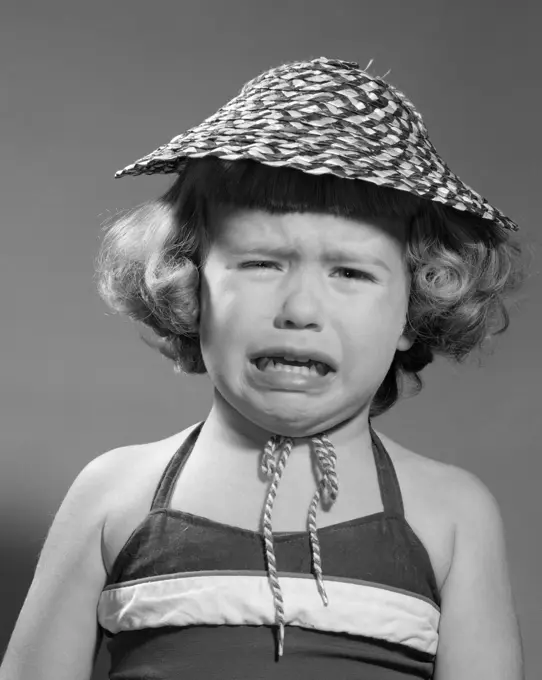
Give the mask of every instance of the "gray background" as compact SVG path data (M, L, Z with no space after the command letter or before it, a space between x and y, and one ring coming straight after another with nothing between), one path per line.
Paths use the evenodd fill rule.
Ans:
M375 422L377 429L424 455L461 466L477 474L497 497L505 522L512 580L522 629L529 678L537 677L541 658L539 510L542 430L539 405L542 286L539 273L540 193L540 12L536 3L457 2L312 0L152 2L100 0L81 2L3 3L0 25L1 224L0 277L2 321L1 383L0 568L0 651L4 651L29 586L45 534L70 484L88 461L111 448L165 437L206 416L212 394L207 377L176 377L169 363L144 345L134 324L109 314L93 288L93 262L102 233L99 226L110 214L155 196L171 183L167 176L113 179L113 173L211 114L235 94L246 80L284 61L325 56L357 61L364 68L373 57L372 73L384 75L410 97L422 113L435 146L458 175L522 225L521 239L534 245L533 275L512 312L510 331L496 341L494 355L458 368L441 358L421 374L426 385L419 397L404 400ZM106 678L107 657L103 647L94 678Z

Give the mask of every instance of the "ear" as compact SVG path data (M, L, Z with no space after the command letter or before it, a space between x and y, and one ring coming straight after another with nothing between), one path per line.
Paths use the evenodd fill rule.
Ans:
M414 342L415 341L407 336L407 325L406 322L402 329L402 333L397 342L397 351L405 351L411 348Z

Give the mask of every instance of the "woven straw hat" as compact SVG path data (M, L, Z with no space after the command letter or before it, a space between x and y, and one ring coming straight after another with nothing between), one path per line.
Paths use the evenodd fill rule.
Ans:
M467 212L513 231L518 231L518 225L462 181L445 164L430 141L421 116L404 94L380 78L369 75L356 63L320 57L309 61L288 63L269 70L246 83L239 94L202 123L175 137L169 142L118 172L115 176L177 172L183 158L213 156L227 160L250 159L271 166L286 166L313 174L329 173L346 179L359 179L411 193Z

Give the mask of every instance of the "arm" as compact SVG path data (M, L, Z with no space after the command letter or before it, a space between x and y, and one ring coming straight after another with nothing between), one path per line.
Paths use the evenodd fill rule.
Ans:
M441 591L441 618L434 680L524 680L520 632L514 606L508 569L503 523L496 500L479 479L467 471L453 468L452 480L449 486L456 514L454 552L451 567Z
M105 519L111 475L110 457L104 454L89 463L79 474L66 495L50 528L39 558L33 579L20 613L0 667L0 680L89 680L100 647L102 631L97 622L97 603L107 577L102 557L101 536Z

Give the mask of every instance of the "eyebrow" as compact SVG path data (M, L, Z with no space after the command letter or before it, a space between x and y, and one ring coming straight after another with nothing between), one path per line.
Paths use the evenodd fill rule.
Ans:
M339 262L362 263L362 262L379 265L390 273L392 273L390 268L386 262L380 258L370 253L354 253L345 249L335 248L325 252L322 258L325 262ZM291 258L299 255L298 251L290 248L283 247L255 246L233 249L236 254L250 255L258 253L283 258Z

